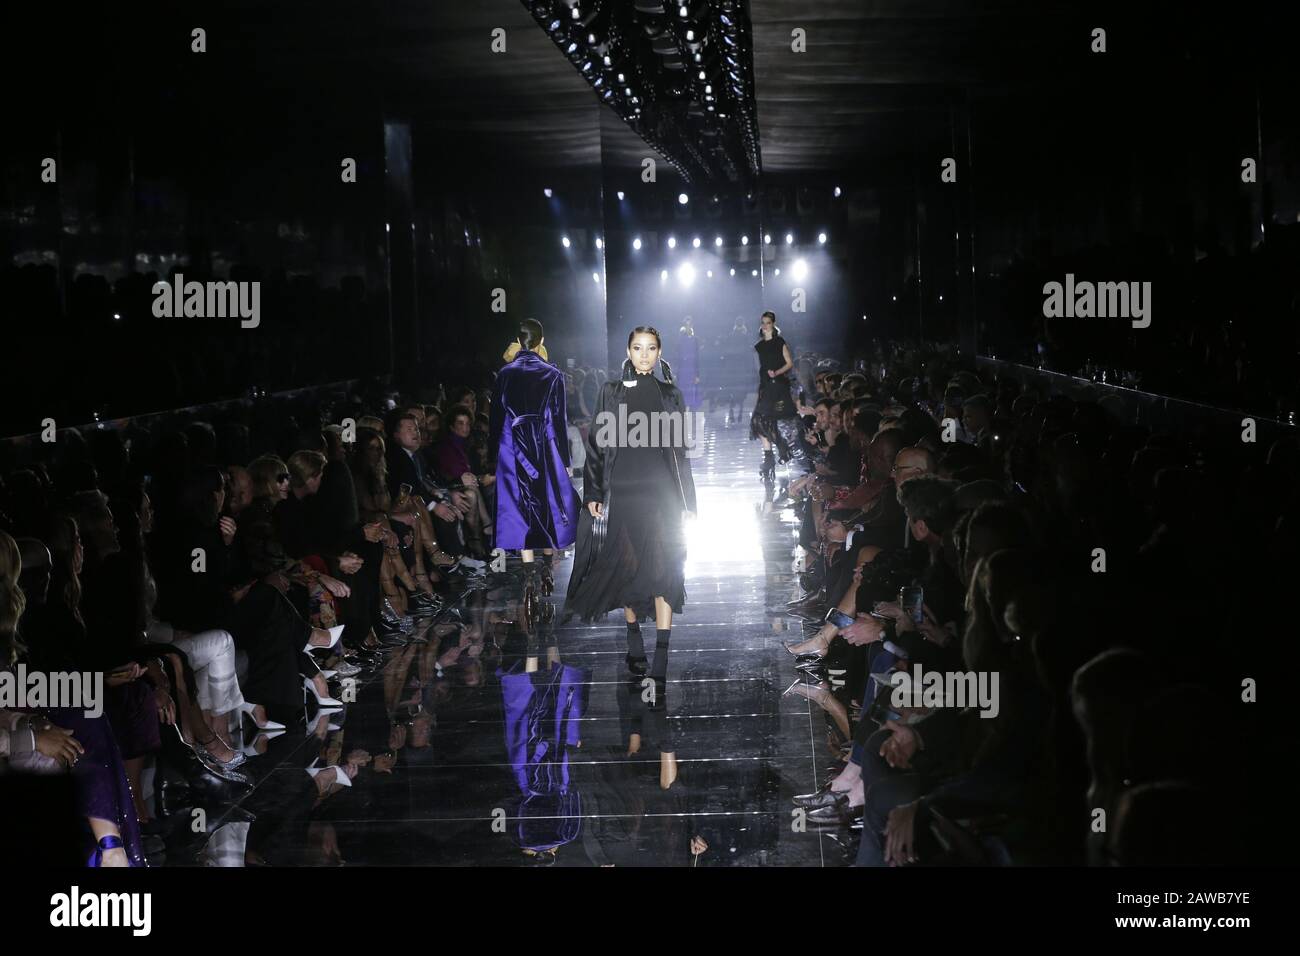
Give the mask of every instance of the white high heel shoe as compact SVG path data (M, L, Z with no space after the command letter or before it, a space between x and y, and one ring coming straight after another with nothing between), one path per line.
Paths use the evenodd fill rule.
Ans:
M310 678L304 678L304 687L305 691L311 694L319 707L337 709L345 707L344 703L329 696L321 697L312 679Z
M331 649L337 645L340 639L344 629L344 625L337 625L328 629L331 639L329 644L325 645L315 645L311 643L310 636L307 644L303 649L303 653L310 653L318 650L322 651Z
M284 724L268 720L264 723L258 723L255 716L255 704L246 702L241 704L239 710L241 714L247 715L252 723L256 726L259 731L285 730L286 728Z

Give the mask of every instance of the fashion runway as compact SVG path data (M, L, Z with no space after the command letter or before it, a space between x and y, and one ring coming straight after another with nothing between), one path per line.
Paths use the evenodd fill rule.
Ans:
M603 623L560 622L572 556L556 559L554 594L538 595L537 624L526 626L516 556L508 569L463 596L459 612L485 629L484 647L458 651L455 634L390 650L384 668L358 687L357 700L307 739L300 731L271 741L268 757L247 764L259 780L240 806L256 817L251 845L303 864L556 866L843 865L842 833L802 829L792 814L792 795L818 789L831 758L824 713L800 697L781 695L796 674L782 642L802 637L803 625L783 607L797 592L792 515L764 504L759 445L748 441L748 419L728 424L722 409L707 416L703 454L693 461L700 513L689 525L686 612L674 619L666 689L658 699L627 673L623 617L616 611ZM312 808L316 793L305 770L325 748L328 762L344 762L358 749L371 756L351 785ZM235 812L211 824L218 831L200 860L239 866L249 827ZM677 780L663 788L661 751L676 754ZM697 836L709 847L694 860L689 844Z

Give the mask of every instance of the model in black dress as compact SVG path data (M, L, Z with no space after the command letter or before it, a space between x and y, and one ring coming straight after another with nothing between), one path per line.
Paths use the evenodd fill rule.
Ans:
M751 420L751 439L762 439L765 459L759 475L767 482L775 476L774 445L782 462L794 460L802 471L811 471L811 464L792 396L788 374L794 367L792 354L775 323L775 313L768 311L763 313L760 322L761 337L754 347L759 359L759 380L757 401Z
M657 632L651 676L661 681L666 677L667 655L673 612L681 613L685 601L684 568L686 553L683 516L696 510L695 492L683 436L689 434L684 428L663 430L656 426L667 416L685 422L686 410L681 391L671 383L671 369L660 358L660 335L654 328L640 327L631 334L622 380L603 385L589 432L583 490L585 509L580 521L574 568L568 589L566 611L590 621L614 609L623 607L628 628L628 669L644 675L647 661L638 622L653 615ZM602 514L608 524L598 551L592 540L592 524ZM666 382L653 376L656 364L662 365ZM676 436L675 441L663 441L668 432ZM638 432L637 421L649 423Z

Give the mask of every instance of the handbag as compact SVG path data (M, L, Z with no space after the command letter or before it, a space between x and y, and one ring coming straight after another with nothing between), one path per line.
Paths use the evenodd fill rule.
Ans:
M602 505L601 513L597 516L593 517L591 533L591 553L593 561L598 558L607 536L609 516L609 503L608 498Z

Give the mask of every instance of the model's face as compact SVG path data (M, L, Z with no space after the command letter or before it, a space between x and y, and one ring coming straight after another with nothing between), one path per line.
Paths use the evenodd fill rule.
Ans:
M760 326L761 332L764 338L771 338L774 332L775 326L774 320L769 316L764 316L760 321Z
M660 356L659 344L656 337L648 333L639 333L633 339L628 348L628 356L637 372L642 374L651 372Z

